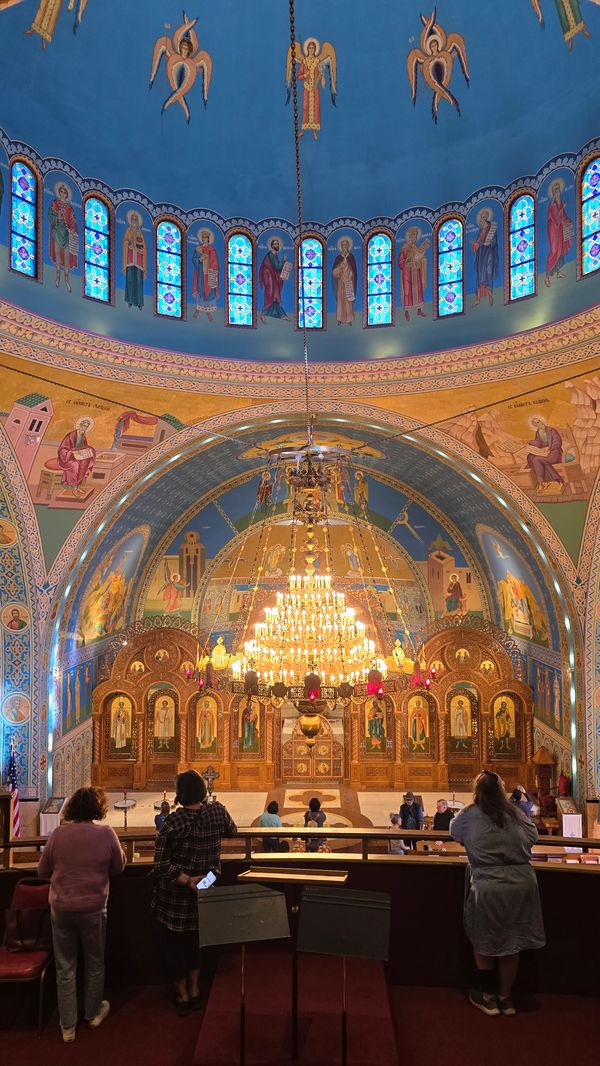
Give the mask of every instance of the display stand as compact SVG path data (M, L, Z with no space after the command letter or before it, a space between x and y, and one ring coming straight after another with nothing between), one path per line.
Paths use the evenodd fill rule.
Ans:
M221 888L213 888L198 892L198 911L199 947L241 943L240 1008L240 1029L239 1058L240 1066L245 1066L246 1056L246 1005L245 986L246 964L246 943L289 938L290 931L284 894L252 884Z
M391 902L389 894L326 887L308 886L303 889L300 911L297 945L298 951L326 955L340 955L342 959L342 1004L341 1027L342 1066L347 1066L347 975L346 960L348 956L381 961L388 960Z
M114 809L123 811L124 819L124 830L127 830L128 826L128 811L132 809L136 806L136 800L130 799L127 798L127 790L124 790L124 795L123 800L116 801L114 804Z
M66 798L59 796L50 796L46 803L40 812L40 835L47 837L60 823L60 816L63 808L66 802Z

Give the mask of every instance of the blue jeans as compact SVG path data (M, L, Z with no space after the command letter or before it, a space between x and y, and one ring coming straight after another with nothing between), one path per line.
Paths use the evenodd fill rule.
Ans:
M106 929L106 909L96 912L53 911L51 915L54 952L56 971L58 1006L61 1026L65 1029L74 1027L77 1022L77 989L76 984L77 964L80 944L84 962L84 996L85 1018L89 1021L99 1013L103 996L105 969L104 960Z

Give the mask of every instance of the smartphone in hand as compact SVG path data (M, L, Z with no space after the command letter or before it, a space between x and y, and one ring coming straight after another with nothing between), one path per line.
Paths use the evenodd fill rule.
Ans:
M213 871L209 871L208 873L195 884L195 888L200 891L206 889L210 887L215 883L217 879L216 875Z

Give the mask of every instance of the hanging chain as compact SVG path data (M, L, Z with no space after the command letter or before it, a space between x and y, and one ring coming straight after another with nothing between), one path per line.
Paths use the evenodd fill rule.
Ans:
M304 369L305 403L307 430L307 443L312 446L312 422L310 414L309 391L309 367L308 342L306 324L303 268L302 264L303 228L300 150L298 100L297 73L295 55L295 48L296 38L294 0L289 0L290 47L292 88L295 164L297 203L298 254L298 262L296 266L299 272L299 283L298 288L302 319L302 334Z

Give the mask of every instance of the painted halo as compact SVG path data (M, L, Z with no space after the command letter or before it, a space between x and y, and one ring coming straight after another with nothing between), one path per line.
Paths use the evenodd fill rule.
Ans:
M313 37L308 37L304 42L302 48L303 53L306 57L308 54L308 47L312 42L315 46L315 55L319 54L321 50L321 45L319 40Z
M196 236L197 243L202 244L203 242L202 238L206 233L209 238L209 244L211 245L214 243L215 237L214 231L208 226L201 226L198 230Z
M60 190L64 188L67 192L67 202L71 203L72 197L72 192L69 186L65 181L61 179L55 183L54 188L54 193L57 198L62 199L60 195Z

